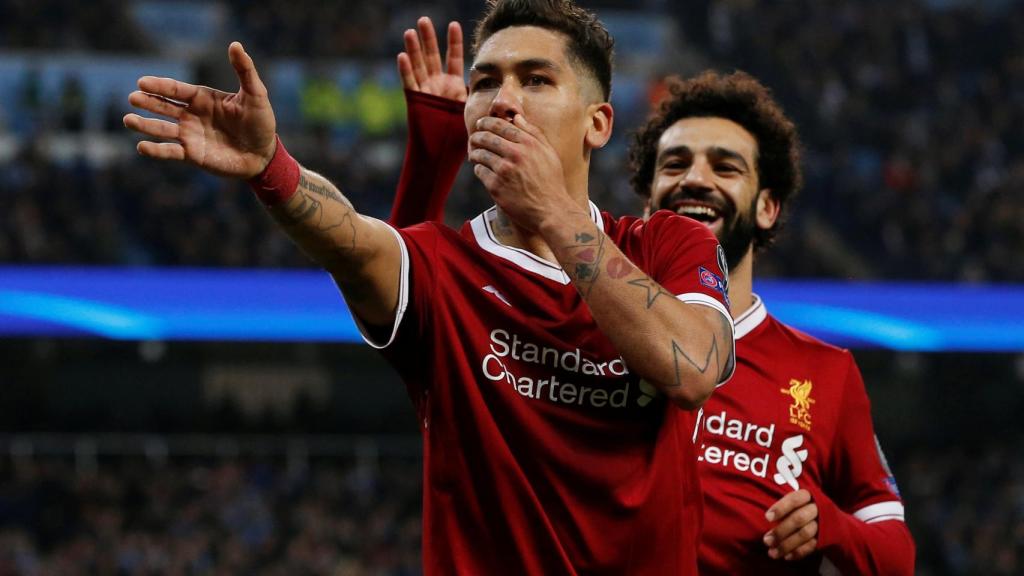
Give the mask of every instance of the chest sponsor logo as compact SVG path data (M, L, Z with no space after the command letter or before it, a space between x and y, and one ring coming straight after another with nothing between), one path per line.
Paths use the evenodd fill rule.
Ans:
M776 468L777 472L772 479L779 485L788 484L794 491L800 488L797 479L803 472L803 463L808 459L808 449L799 449L803 444L805 437L801 434L788 438L783 441L781 446L782 454L776 461Z
M496 329L490 332L490 352L483 357L480 371L489 382L506 382L522 397L538 400L544 400L558 404L620 409L627 407L633 383L626 378L630 373L623 359L619 357L609 361L597 362L587 359L580 349L564 350L532 343L506 330ZM589 386L567 381L575 375L607 377L608 386ZM647 406L658 392L650 385L646 387L635 386L640 390L634 403L641 407ZM530 364L550 369L551 373L545 377L537 376L533 369L530 376L519 373L523 367Z
M790 379L789 388L783 388L779 390L792 398L793 403L789 408L790 423L798 426L807 432L811 430L811 406L816 401L811 396L813 385L810 380L806 380Z
M702 428L706 435L699 451L698 461L729 468L767 480L771 473L771 478L777 485L788 485L795 490L799 489L798 479L804 471L804 464L809 456L809 450L804 447L805 438L802 433L784 439L773 451L776 424L762 426L731 417L727 410L704 417Z
M749 472L760 478L767 478L770 455L768 451L771 447L776 428L774 424L763 426L751 423L746 423L737 418L730 418L727 410L708 416L704 420L704 430L710 436L724 437L749 446L750 449L724 448L714 444L702 443L697 461L733 468L741 472Z

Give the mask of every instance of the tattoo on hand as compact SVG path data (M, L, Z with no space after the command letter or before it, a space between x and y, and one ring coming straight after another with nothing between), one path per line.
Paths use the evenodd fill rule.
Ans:
M682 375L680 367L680 355L688 363L695 368L703 375L709 367L713 355L719 368L718 372L720 375L721 371L719 364L717 338L712 334L712 339L711 346L704 360L703 365L697 363L679 346L675 340L671 341L675 373L675 387L682 386Z
M629 281L628 284L646 289L646 306L648 310L653 306L658 297L662 295L671 295L652 279L648 277L644 277Z

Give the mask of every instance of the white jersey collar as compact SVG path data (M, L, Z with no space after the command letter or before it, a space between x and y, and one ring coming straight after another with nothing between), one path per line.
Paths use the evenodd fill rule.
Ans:
M487 252L510 262L524 269L564 285L569 284L570 279L558 263L551 262L526 250L501 244L494 235L488 223L496 211L496 207L492 207L474 218L470 223L474 237L480 247ZM600 231L604 232L604 223L600 211L593 202L588 202L592 219Z
M734 320L734 335L737 340L748 334L760 325L767 317L767 311L762 299L756 294L752 294L753 300L753 304L738 317Z

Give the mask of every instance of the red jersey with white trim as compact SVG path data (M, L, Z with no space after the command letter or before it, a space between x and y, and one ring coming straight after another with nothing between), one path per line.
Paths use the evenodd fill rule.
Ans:
M755 305L735 321L737 371L727 385L718 389L704 407L698 459L705 501L705 522L700 551L700 574L705 575L756 574L760 576L836 574L829 548L849 543L830 542L826 532L844 521L838 510L864 523L899 520L898 537L905 540L896 555L913 557L913 544L902 522L904 510L894 480L883 459L873 431L869 402L859 371L851 354L786 326L767 314L764 304L755 296ZM771 526L764 516L770 506L789 492L802 488L809 490L819 507L819 551L800 562L772 560L762 539ZM879 573L898 573L892 565L879 567ZM870 573L862 566L857 573Z
M399 230L404 260L396 327L387 342L377 343L402 376L417 408L424 440L424 574L429 575L696 575L696 547L702 518L694 439L697 414L674 407L632 372L595 323L587 306L560 267L528 252L500 244L491 233L486 212L456 231L433 222ZM716 238L698 222L661 212L645 223L635 218L614 219L591 206L593 219L630 260L682 301L714 307L728 317L722 288L707 280L707 272L720 277Z

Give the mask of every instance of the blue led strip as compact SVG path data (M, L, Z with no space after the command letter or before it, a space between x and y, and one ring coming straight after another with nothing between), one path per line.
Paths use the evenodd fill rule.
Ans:
M362 342L350 314L328 274L315 271L247 270L161 268L0 267L0 337L92 337L132 340L186 340ZM769 312L783 321L837 345L859 348L869 347L913 351L1024 351L1024 285L987 286L942 284L817 282L813 281L758 281L754 290L764 298Z

